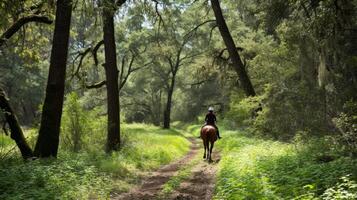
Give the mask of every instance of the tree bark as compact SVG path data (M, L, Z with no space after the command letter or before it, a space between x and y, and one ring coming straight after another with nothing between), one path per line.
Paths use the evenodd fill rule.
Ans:
M219 0L211 0L212 8L214 12L217 24L222 37L229 53L230 58L233 64L233 66L238 75L239 79L244 91L247 96L255 96L256 94L249 77L245 69L245 67L236 48L236 46L225 21L220 5Z
M114 19L115 9L114 5L115 1L113 0L104 0L103 15L103 28L104 38L105 60L105 65L107 96L107 104L108 120L107 129L108 133L107 137L106 152L110 152L114 150L118 150L120 146L120 112L119 97L118 76L118 72L116 54L115 34L114 29Z
M167 100L166 107L164 113L164 121L163 128L165 129L169 129L170 127L171 116L172 98L175 85L175 82L176 74L173 74L171 81L170 89L169 87L168 89L167 96Z
M40 130L39 131L39 135L35 149L35 155L41 157L56 157L58 149L59 142L60 126L62 113L64 94L65 82L66 64L67 60L70 26L72 10L72 0L58 0L57 5L53 43L51 54L51 58L45 99L43 107Z
M4 112L5 118L7 122L9 125L11 133L10 137L15 141L20 151L23 158L26 159L33 157L33 153L31 148L28 144L26 140L22 130L17 119L16 115L15 115L7 97L6 96L5 92L0 87L0 109Z

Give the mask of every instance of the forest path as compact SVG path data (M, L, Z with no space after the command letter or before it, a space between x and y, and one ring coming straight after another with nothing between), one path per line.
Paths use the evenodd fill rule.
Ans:
M203 154L203 148L201 144L201 140L193 138L188 138L191 143L189 152L182 158L174 162L164 166L155 171L150 173L147 177L143 179L142 184L134 188L127 193L122 194L118 196L113 196L112 199L119 200L153 200L157 199L190 200L207 200L211 199L213 192L215 180L215 176L217 169L217 164L220 159L219 153L216 150L212 155L214 162L210 164L202 160L196 161L198 155L201 159L201 154ZM162 191L165 186L165 184L173 178L178 175L181 170L189 166L190 175L182 182L168 194L163 194Z

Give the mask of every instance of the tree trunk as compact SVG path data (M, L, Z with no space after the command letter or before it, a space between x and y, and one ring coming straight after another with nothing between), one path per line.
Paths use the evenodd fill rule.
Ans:
M169 129L170 127L171 116L172 98L174 90L175 84L175 82L176 74L174 73L171 80L171 84L170 87L167 92L167 100L166 107L164 113L164 123L163 128L165 129Z
M41 123L39 134L35 149L35 155L41 157L56 157L58 149L61 118L63 105L65 81L66 66L68 50L68 46L70 27L72 8L72 0L57 0L57 6L53 42L49 72L45 99L43 107Z
M25 159L33 157L33 153L25 138L16 116L14 113L12 108L8 100L4 91L0 88L0 109L4 112L5 118L7 122L9 125L11 133L10 137L15 141L17 145L20 150L22 157Z
M224 18L220 5L219 0L211 0L212 7L215 15L216 21L217 24L222 37L229 53L230 58L233 64L233 66L239 77L240 82L243 88L243 89L247 96L255 96L256 94L254 89L245 69L245 67L240 57L233 39L230 33L227 25Z
M163 91L159 90L159 94L152 92L151 92L152 97L151 104L152 104L151 111L151 119L152 123L156 126L160 126L161 120L161 115L162 103L161 105L162 99L162 92Z
M106 149L107 152L110 152L114 150L118 150L120 146L120 113L119 98L118 77L118 73L116 55L116 49L114 29L114 15L115 11L114 6L114 0L104 0L103 15L103 22L104 24L103 29L104 37L105 59L105 64L107 96L107 102L108 122L107 127L108 131Z

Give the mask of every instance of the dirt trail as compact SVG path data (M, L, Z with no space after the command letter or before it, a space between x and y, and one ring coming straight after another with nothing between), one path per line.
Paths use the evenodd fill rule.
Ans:
M160 199L159 195L165 183L170 180L171 177L175 176L182 167L190 163L193 159L198 153L202 153L201 140L191 138L189 139L191 143L190 150L183 158L175 162L169 164L162 167L156 171L152 172L148 177L143 180L141 185L132 189L127 193L122 194L118 196L112 197L112 199L119 200L151 200ZM203 161L198 162L193 168L191 172L191 177L187 180L181 183L180 187L176 190L173 193L170 197L164 198L175 199L186 199L184 200L198 199L202 200L207 199L211 199L212 194L214 185L215 174L216 170L216 164L219 160L219 154L216 152L212 155L214 160L217 160L213 164L209 164Z
M217 169L217 165L220 160L220 156L218 152L214 151L212 155L214 162L212 163L203 162L199 162L191 171L191 177L187 180L181 183L179 188L174 192L172 194L170 199L177 200L210 200L212 197L215 184L215 177Z

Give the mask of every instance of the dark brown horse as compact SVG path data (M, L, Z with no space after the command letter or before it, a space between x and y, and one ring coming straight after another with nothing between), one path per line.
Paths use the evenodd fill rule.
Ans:
M217 140L216 129L214 126L208 125L206 125L201 128L201 137L203 141L204 147L204 154L203 158L209 161L210 162L212 162L211 156L214 144L215 141Z

